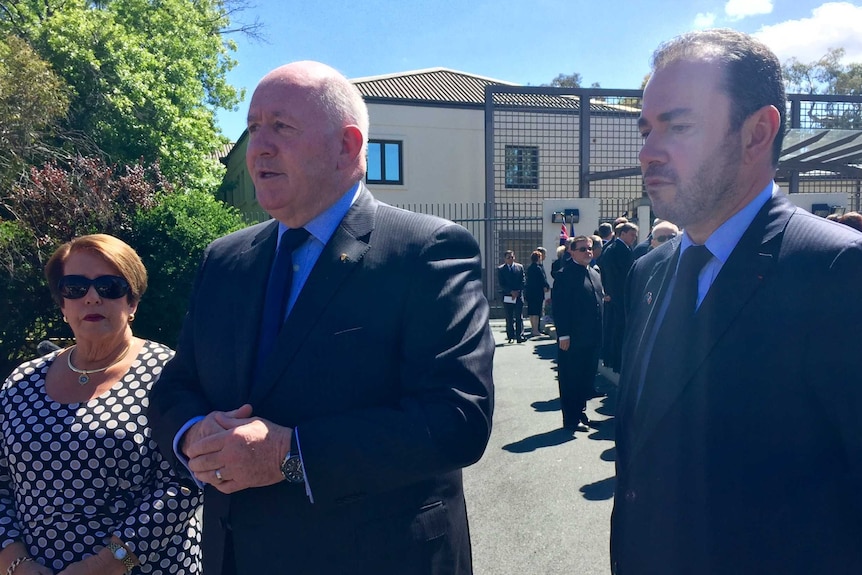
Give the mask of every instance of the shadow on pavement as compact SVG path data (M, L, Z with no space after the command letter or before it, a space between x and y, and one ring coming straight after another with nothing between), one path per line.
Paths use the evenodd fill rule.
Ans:
M547 342L536 344L534 347L534 354L544 360L556 360L557 356L557 345L556 341L547 341Z
M616 461L616 447L614 446L604 451L600 456L603 461L612 462Z
M558 398L553 399L545 401L537 401L532 403L531 406L535 411L540 412L544 412L559 411L561 408L561 404L559 396Z
M580 491L585 499L593 501L606 500L613 498L616 481L615 477L609 477L609 478L581 487Z
M541 448L559 445L574 440L572 431L561 428L535 435L503 446L502 449L512 453L527 453Z

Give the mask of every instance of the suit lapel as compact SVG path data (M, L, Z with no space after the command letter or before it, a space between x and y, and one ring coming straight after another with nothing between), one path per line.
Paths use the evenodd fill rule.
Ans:
M325 246L295 303L276 341L273 352L263 368L259 381L253 386L249 400L253 404L260 401L279 380L280 376L294 360L298 351L330 302L359 264L369 248L369 237L374 227L377 203L367 190L363 190Z
M643 289L637 290L638 296L641 300L634 305L635 314L630 320L630 326L641 326L630 332L629 336L637 340L624 347L635 351L636 355L631 362L624 362L633 369L626 369L621 375L621 386L622 396L620 401L622 417L627 421L631 421L636 401L638 384L640 378L645 342L651 336L657 313L676 265L679 255L678 244L680 240L674 240L678 243L673 250L668 250L668 256L654 264L649 271L649 275Z
M718 341L739 318L744 308L772 271L777 260L783 231L795 209L785 197L779 196L769 200L743 235L711 286L696 315L694 344L687 356L681 358L671 367L662 387L650 402L650 408L640 419L642 423L637 432L636 447L644 442L683 391L692 381L695 375Z

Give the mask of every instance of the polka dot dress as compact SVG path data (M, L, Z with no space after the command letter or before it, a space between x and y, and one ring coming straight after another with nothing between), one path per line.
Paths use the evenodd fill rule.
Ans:
M58 351L21 365L10 375L0 391L0 548L14 541L24 541L34 558L56 572L96 552L114 534L132 549L142 564L134 573L159 574L191 574L200 572L200 531L195 512L202 500L196 488L180 485L167 462L163 460L151 435L146 414L148 391L174 352L158 343L147 341L129 371L106 393L85 403L59 404L46 395L45 376Z

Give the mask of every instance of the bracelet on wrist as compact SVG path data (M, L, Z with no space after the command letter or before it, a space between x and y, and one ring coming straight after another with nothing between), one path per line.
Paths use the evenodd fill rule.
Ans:
M29 561L33 561L33 558L26 556L22 556L14 560L9 566L6 571L6 575L13 575L15 569L23 563Z

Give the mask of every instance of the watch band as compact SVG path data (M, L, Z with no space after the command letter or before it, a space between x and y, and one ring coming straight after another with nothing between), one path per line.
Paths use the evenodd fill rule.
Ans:
M131 552L125 547L115 542L110 542L105 546L111 553L115 559L119 560L124 566L128 575L136 565Z

